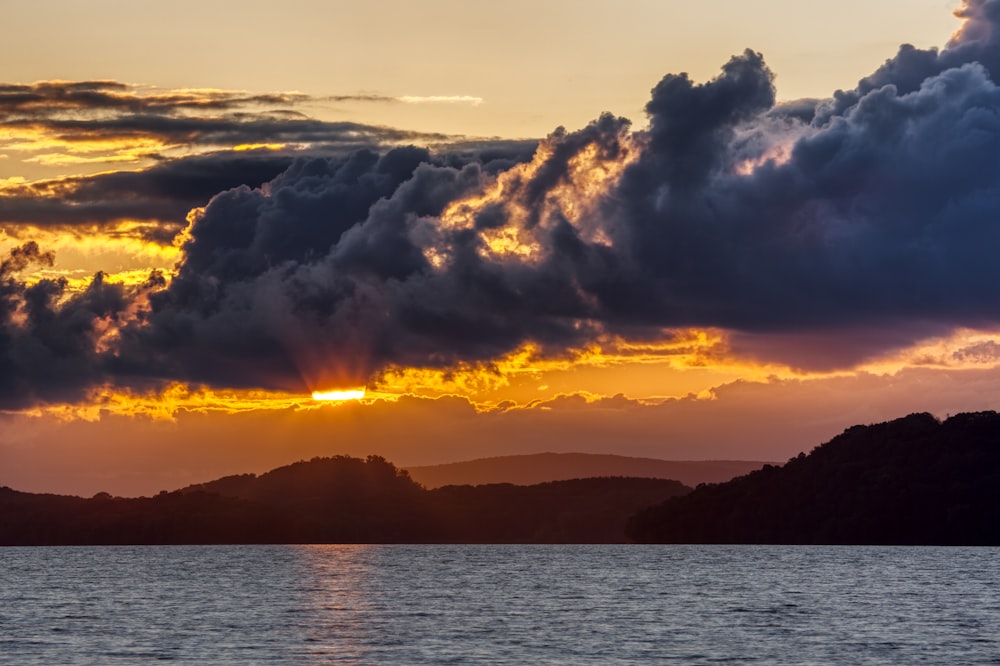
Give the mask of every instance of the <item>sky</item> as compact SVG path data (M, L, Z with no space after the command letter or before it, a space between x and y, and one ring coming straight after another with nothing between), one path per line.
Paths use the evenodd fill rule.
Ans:
M843 2L835 10L779 0L694 5L680 2L573 3L343 2L283 3L5 3L0 38L5 80L0 82L0 485L31 491L138 495L323 454L382 455L403 466L517 453L576 451L678 459L786 460L852 426L926 410L938 415L995 408L1000 372L1000 305L997 220L1000 204L1000 3L995 0Z

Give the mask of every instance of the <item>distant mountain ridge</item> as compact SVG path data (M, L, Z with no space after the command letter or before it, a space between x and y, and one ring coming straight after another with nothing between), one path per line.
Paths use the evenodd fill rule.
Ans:
M300 543L619 543L627 541L669 543L895 544L1000 546L1000 413L982 412L956 415L942 422L929 414L914 414L891 422L850 428L830 441L779 466L769 465L729 481L690 488L677 481L653 478L601 477L554 481L526 486L509 484L449 485L429 490L380 456L317 458L288 465L260 475L237 475L148 498L116 498L102 492L91 498L31 494L0 487L0 545Z
M683 543L880 544L945 545L1000 545L1000 416L995 411L955 415L942 422L923 412L889 422L849 428L831 441L793 459L782 467L771 466L722 484L701 487L686 496L671 499L658 506L643 510L629 522L629 537L640 542Z
M102 492L91 498L31 494L0 487L0 545L169 544L319 543L623 543L628 518L641 508L692 490L676 481L659 479L599 478L568 480L528 486L505 484L447 487L429 491L412 480L407 473L377 455L363 459L341 456L297 462L260 475L236 475L147 498L116 498Z
M542 453L493 457L444 464L406 467L407 471L414 480L430 489L448 485L478 485L496 483L510 483L518 485L530 485L552 481L607 476L672 479L691 487L704 483L720 483L760 468L769 463L762 461L671 461L659 459L630 457L608 454L564 453Z

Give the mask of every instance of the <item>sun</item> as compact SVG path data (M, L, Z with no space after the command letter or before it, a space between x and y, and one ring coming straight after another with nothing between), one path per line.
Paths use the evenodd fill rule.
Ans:
M365 397L366 391L366 387L362 387L351 389L341 389L325 391L315 391L311 394L313 399L319 401L342 401L359 400Z

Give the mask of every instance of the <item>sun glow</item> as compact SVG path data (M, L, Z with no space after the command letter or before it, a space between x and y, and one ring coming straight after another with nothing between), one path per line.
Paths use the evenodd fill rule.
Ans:
M319 401L341 401L360 400L366 396L366 387L352 389L344 389L325 391L315 391L311 394L313 399Z
M157 270L168 279L172 277L181 255L180 244L167 245L144 239L144 234L154 228L157 224L126 220L105 226L91 225L78 225L73 229L49 229L28 225L0 230L0 257L5 256L14 248L30 240L36 241L42 250L54 252L55 260L51 266L33 266L21 273L21 278L30 284L45 278L54 279L66 278L69 291L80 291L88 286L95 272L102 271L109 282L122 282L129 285L140 284L148 279L151 271Z
M549 138L540 143L531 161L513 166L488 181L480 190L448 205L438 219L440 229L451 232L475 229L481 243L477 253L486 261L514 261L533 265L544 260L550 244L546 239L557 225L569 223L586 242L609 246L613 243L604 226L599 206L628 166L638 158L641 148L623 127L613 142L615 150L594 141L580 148L573 157L565 158L560 153L560 137ZM452 257L447 243L432 242L423 247L425 258L437 269L444 269ZM549 172L561 172L556 182L545 186L546 196L537 201L536 183L553 177ZM485 214L502 218L502 224L481 226L480 219Z

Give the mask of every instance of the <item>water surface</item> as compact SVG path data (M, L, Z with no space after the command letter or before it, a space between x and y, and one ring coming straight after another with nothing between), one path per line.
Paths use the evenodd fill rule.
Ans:
M0 548L0 664L125 664L170 661L195 664L458 663L521 663L584 664L633 663L1000 664L1000 549L846 547L707 546L221 546Z

